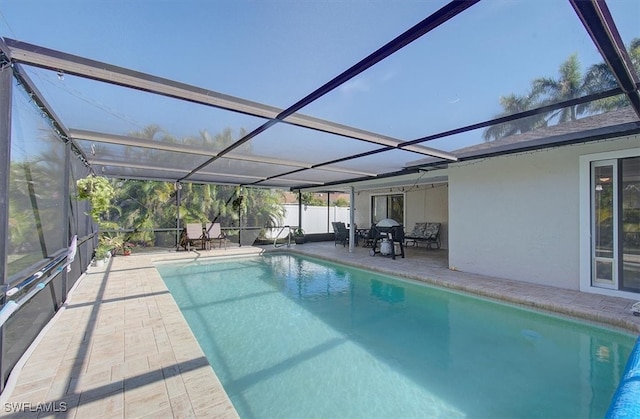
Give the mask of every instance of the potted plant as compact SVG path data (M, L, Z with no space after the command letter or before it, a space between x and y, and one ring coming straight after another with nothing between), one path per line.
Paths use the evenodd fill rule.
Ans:
M78 197L79 200L86 200L90 202L91 206L90 214L96 222L100 222L100 216L108 212L111 207L111 202L115 194L115 190L107 178L100 176L90 175L85 178L80 179L76 182Z
M119 250L123 250L125 245L124 236L118 233L114 235L110 233L103 233L100 238L99 243L110 250L112 256L116 256Z
M132 251L133 244L128 242L127 242L125 243L124 243L122 248L123 250L123 255L126 256L127 256L131 255Z
M100 267L104 265L104 263L111 251L112 250L108 247L104 245L98 245L100 246L96 247L95 252L94 264L96 267Z
M298 244L303 244L305 241L305 233L303 229L299 227L295 229L293 233L295 243Z
M243 195L238 195L232 202L232 207L234 211L239 212L240 212L244 210L245 202L245 196Z

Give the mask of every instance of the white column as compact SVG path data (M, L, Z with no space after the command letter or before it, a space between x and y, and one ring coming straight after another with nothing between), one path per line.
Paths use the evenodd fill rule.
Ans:
M350 188L350 215L349 222L350 226L349 233L349 252L352 253L354 252L355 238L355 209L354 205L355 199L354 187L352 185Z

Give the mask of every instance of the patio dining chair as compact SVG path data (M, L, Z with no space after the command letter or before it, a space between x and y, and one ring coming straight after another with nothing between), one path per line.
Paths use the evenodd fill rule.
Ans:
M344 222L332 222L332 226L334 231L334 247L338 243L343 244L343 247L347 245L349 233Z
M372 224L372 225L366 232L363 238L363 243L362 247L373 247L375 239L380 235L380 233L377 229L375 224Z
M226 235L221 230L221 223L206 223L205 226L205 233L204 231L205 242L209 248L212 241L217 240L218 242L218 247L222 249L222 245L224 242L224 247L226 250Z

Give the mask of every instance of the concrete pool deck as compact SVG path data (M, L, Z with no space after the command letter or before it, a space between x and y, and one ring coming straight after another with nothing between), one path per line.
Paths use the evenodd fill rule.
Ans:
M406 259L369 256L369 249L356 247L353 254L347 248L325 242L275 249L271 246L219 249L191 252L161 251L114 258L103 268L92 267L78 282L65 305L14 369L6 389L0 398L3 417L44 417L53 415L82 418L105 417L207 417L236 418L237 414L156 269L156 262L202 259L213 257L259 254L266 251L284 250L419 280L439 286L523 305L529 307L548 310L625 330L636 335L640 333L640 317L631 316L630 307L636 301L459 272L448 269L446 251L408 248Z

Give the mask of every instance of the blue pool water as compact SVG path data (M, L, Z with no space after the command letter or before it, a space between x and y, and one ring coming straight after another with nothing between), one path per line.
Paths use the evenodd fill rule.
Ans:
M526 418L584 418L604 416L636 337L612 330L497 303L349 267L285 254L279 254L248 259L157 266L162 276L241 417L248 418L388 418L413 417Z

